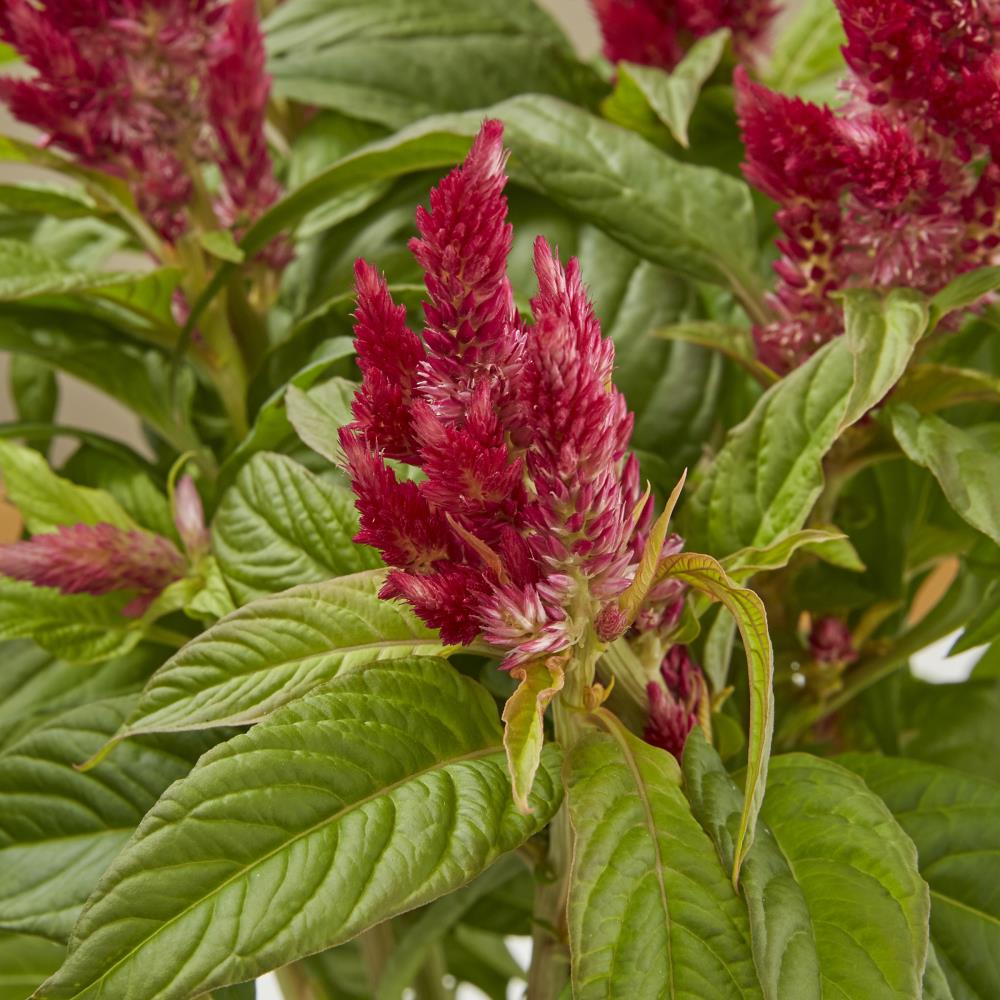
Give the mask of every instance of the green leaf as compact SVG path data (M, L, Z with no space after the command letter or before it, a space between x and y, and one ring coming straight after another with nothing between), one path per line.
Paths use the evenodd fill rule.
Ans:
M926 306L916 293L896 289L880 301L871 292L850 293L846 300L846 335L832 342L766 392L746 419L732 430L691 505L693 520L686 532L691 543L726 555L746 547L762 548L803 527L823 486L822 459L843 431L883 398L902 372L927 324Z
M87 668L60 660L33 643L23 641L3 642L0 652L3 668L0 672L0 750L51 716L93 701L139 691L153 670L163 661L164 653L151 645L140 646L124 657Z
M840 532L821 529L805 529L783 536L768 546L744 548L722 560L721 565L732 578L743 581L759 572L779 569L787 566L792 557L800 551L813 554L833 565L856 572L863 572L866 568L845 534Z
M557 656L534 660L512 670L511 675L518 683L517 689L506 702L502 715L505 727L503 740L512 787L514 802L519 811L527 814L529 798L535 777L540 765L544 742L543 720L548 705L563 687L565 680L565 661Z
M724 605L736 621L744 646L748 667L749 705L748 763L745 787L745 800L733 858L732 876L735 886L744 859L753 842L756 821L765 792L774 721L773 678L773 650L768 632L766 612L763 603L753 591L737 586L726 574L721 565L709 556L686 552L665 559L661 565L661 578L668 577L678 579Z
M440 899L425 910L408 929L392 950L380 977L375 1000L403 1000L404 993L419 972L429 950L443 939L471 908L490 893L516 878L525 871L524 864L515 854L502 859L468 886Z
M222 260L238 264L244 261L245 255L236 243L232 233L228 230L212 230L203 232L198 235L199 244L209 253Z
M118 1000L184 1000L347 940L375 924L459 888L540 829L560 804L559 751L549 748L536 782L531 818L520 815L511 803L496 708L487 692L437 659L382 665L334 680L324 689L285 707L269 720L206 754L188 777L171 786L112 865L77 925L67 964L37 993L39 1000L113 996Z
M65 957L65 948L57 943L35 936L0 932L0 1000L27 1000L42 981L59 967Z
M839 11L832 0L808 0L796 8L794 18L784 29L774 43L765 79L769 87L783 93L801 96L812 101L833 101L837 95L836 85L846 70L841 51L846 42Z
M83 774L73 766L89 758L120 726L135 700L134 696L82 705L48 722L7 747L0 756L0 927L67 940L78 913L102 873L170 782L185 775L199 754L212 744L203 737L146 738L126 746L116 757Z
M30 356L17 354L12 357L10 363L10 377L11 389L19 420L26 422L50 423L54 418L59 399L59 390L53 368L45 362Z
M1000 638L1000 587L994 586L987 594L976 613L964 627L963 631L949 651L949 656L982 645L990 644Z
M837 997L847 1000L892 1000L901 996L918 1000L926 949L927 889L917 870L915 848L883 803L853 774L834 763L803 754L774 757L759 837L747 859L741 886L747 902L755 960L765 999ZM697 817L717 845L724 859L732 855L742 798L718 758L698 734L688 740L684 762L685 786Z
M708 320L692 320L676 323L656 330L655 335L660 338L695 344L720 353L736 362L764 386L770 385L777 381L777 375L755 357L749 329L744 326Z
M949 985L943 969L936 955L933 945L929 943L927 963L924 974L922 1000L955 1000L954 996Z
M666 73L659 69L628 62L618 63L615 91L602 105L603 112L611 120L629 127L630 121L636 114L642 115L641 104L645 105L667 127L680 145L686 148L688 144L688 125L702 88L719 64L730 36L730 31L723 29L696 41L673 71Z
M344 459L339 445L338 430L353 420L351 404L358 387L356 383L340 377L335 377L304 391L293 385L289 387L286 397L286 405L288 420L301 440L311 449L334 464L339 466Z
M567 797L574 838L568 910L574 1000L614 997L642 1000L684 996L739 1000L760 996L750 950L747 912L731 885L713 845L692 816L681 788L680 771L672 755L643 743L612 720L611 735L590 732L569 751Z
M933 415L921 416L911 406L893 406L890 412L892 431L901 447L911 460L932 471L953 509L970 524L988 536L995 542L1000 542L1000 496L996 487L1000 479L1000 457L997 453L992 435L982 442L974 430L956 427Z
M280 455L260 452L239 473L235 483L224 495L213 522L213 550L235 599L242 603L287 589L297 583L317 582L376 568L382 563L374 549L352 543L358 527L353 494L344 488L322 480L291 459Z
M100 210L95 201L80 188L46 183L30 182L21 182L16 184L0 184L0 206L16 213L51 215L61 219L85 217L99 214Z
M98 597L87 594L64 595L52 589L0 577L0 639L32 638L39 646L60 658L80 664L99 662L129 653L143 637L143 620L124 617L122 610L131 597L127 594L111 594Z
M1000 784L932 764L861 754L852 754L839 758L840 763L859 774L870 788L885 801L917 848L921 873L929 885L931 901L930 930L932 947L956 1000L989 1000L1000 995L1000 897L996 891L1000 881L1000 840L997 836L997 817L1000 813Z
M540 7L529 0L481 0L472 6L463 0L382 0L378 5L359 0L292 0L276 10L266 22L271 71L278 95L336 110L395 128L431 114L484 107L521 92L551 93L571 98L596 87L593 72L578 64L567 41Z
M381 600L377 595L384 579L384 571L370 571L320 584L305 585L247 605L205 631L164 664L151 678L137 709L119 738L145 733L258 723L273 711L342 673L370 667L374 661L443 653L448 648L401 603Z
M0 309L0 350L33 355L95 386L123 403L156 430L161 437L181 451L199 447L199 442L185 422L174 412L171 401L169 357L161 350L132 342L99 318L62 309L14 304ZM194 390L192 372L182 368L181 393Z
M948 313L974 305L982 296L996 290L1000 285L1000 267L990 266L967 272L955 279L934 295L930 302L932 326Z
M933 363L923 363L913 366L901 381L893 395L893 402L911 405L921 413L931 413L947 408L973 402L1000 402L1000 378L982 371Z
M49 467L44 457L32 449L0 439L0 467L6 496L19 510L28 528L33 534L50 532L59 526L79 523L90 524L107 523L123 529L135 529L135 523L112 496L104 491L82 487L56 475Z

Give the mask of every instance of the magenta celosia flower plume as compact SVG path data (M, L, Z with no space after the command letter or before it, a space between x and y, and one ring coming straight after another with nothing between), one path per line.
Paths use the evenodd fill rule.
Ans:
M842 330L839 304L829 294L843 288L907 286L933 294L964 270L991 263L1000 240L995 212L1000 175L996 160L1000 145L1000 4L965 0L838 0L848 42L844 51L851 73L847 85L853 99L839 112L771 92L737 70L737 106L746 149L744 171L749 181L778 202L782 257L775 266L779 281L772 303L777 319L754 331L761 359L779 371L789 371Z
M760 47L764 35L779 7L771 0L591 0L604 38L604 53L609 60L631 62L671 69L680 61L691 41L727 27L733 33L733 45L740 58L752 59Z
M264 138L263 123L270 82L264 71L263 40L251 0L92 0L5 0L0 11L0 38L15 47L37 74L31 79L0 79L0 96L19 119L40 129L49 143L64 150L84 164L128 180L141 210L161 235L172 242L186 231L194 187L191 170L217 163L224 181L216 207L221 220L226 225L250 222L278 197L279 191ZM287 261L287 249L278 247L279 262Z
M40 586L54 588L66 594L105 594L118 591L136 591L136 596L123 611L127 616L141 614L152 600L168 585L185 575L186 563L177 548L166 538L140 530L127 530L105 523L93 525L79 524L58 527L54 532L36 535L27 541L0 546L0 574Z
M623 398L611 381L614 347L602 337L575 260L564 267L543 238L536 242L534 263L540 289L532 302L534 322L525 324L517 315L505 266L512 239L503 190L506 182L501 122L486 121L463 165L448 175L431 194L429 210L417 210L419 236L410 246L426 273L426 322L422 338L406 327L405 310L394 304L378 271L360 260L357 265L357 350L363 381L354 403L355 422L340 433L362 520L358 540L377 547L391 568L382 596L404 598L448 642L469 643L479 636L509 652L506 665L571 646L631 581L648 532L651 508L641 503L637 461L626 453L632 422ZM421 468L422 481L400 480L385 459L397 459Z

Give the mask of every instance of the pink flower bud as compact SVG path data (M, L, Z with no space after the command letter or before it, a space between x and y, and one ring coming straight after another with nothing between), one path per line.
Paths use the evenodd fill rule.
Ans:
M857 659L858 654L854 647L850 630L846 622L839 618L828 616L815 621L809 636L809 649L814 660L821 663L851 663Z
M211 547L211 536L205 522L203 505L195 483L190 475L183 475L176 484L173 497L173 515L174 523L189 557L193 560L208 552Z

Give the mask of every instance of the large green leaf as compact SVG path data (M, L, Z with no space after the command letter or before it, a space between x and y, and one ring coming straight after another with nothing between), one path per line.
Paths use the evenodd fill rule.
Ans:
M591 71L577 63L568 44L551 19L531 0L481 0L473 5L464 0L383 0L375 5L364 0L293 0L282 5L266 22L270 67L278 94L340 111L395 128L431 114L483 107L522 92L549 93L571 98L579 91L593 92L596 80Z
M852 773L833 763L802 754L774 757L758 840L748 856L741 885L749 910L754 956L764 994L768 1000L838 998L845 1000L893 1000L908 997L918 1000L926 950L927 888L917 871L915 848L883 803ZM715 753L696 733L685 748L685 787L697 816L727 861L733 854L742 798Z
M845 312L846 334L818 352L807 362L775 385L762 397L747 418L731 431L693 502L693 518L688 532L692 544L726 556L743 547L763 547L802 527L823 487L822 460L841 433L880 401L901 375L927 325L927 305L917 293L897 289L881 300L872 293L853 293L847 298Z
M748 666L749 713L748 758L744 805L733 858L733 878L736 883L743 860L753 841L756 821L765 792L774 721L773 671L774 661L765 608L757 593L733 583L717 561L708 556L685 552L664 560L660 567L661 575L679 579L694 589L723 604L735 620L743 642Z
M56 656L79 664L94 663L124 655L134 648L144 636L143 620L124 617L122 610L129 600L129 595L117 593L98 597L87 594L64 595L55 590L0 577L0 640L30 638L43 648Z
M81 523L90 525L105 523L128 530L136 527L135 523L112 496L104 491L80 486L55 474L50 468L44 457L32 449L0 439L0 467L6 496L18 509L32 534L50 532L60 526Z
M189 776L169 789L110 868L76 928L67 963L36 995L51 1000L104 996L124 1000L187 1000L217 986L242 981L293 959L345 941L373 925L460 887L544 826L560 803L559 752L550 747L536 781L530 818L517 813L511 800L496 709L488 692L436 659L378 666L334 680L328 687L288 706L261 725L206 754Z
M45 362L32 356L19 354L12 357L10 363L10 387L16 409L18 420L25 422L50 423L54 419L59 400L59 389L54 370Z
M197 756L212 744L203 736L148 737L127 745L114 758L83 774L74 767L92 755L119 727L135 701L133 696L82 705L46 723L7 747L0 755L0 925L6 929L35 933L66 941L79 912L101 874L167 785L187 772Z
M377 595L385 576L381 571L371 571L322 583L305 585L251 603L218 622L178 652L154 674L122 737L144 732L181 730L256 723L279 707L303 695L342 672L366 667L374 661L440 653L443 649L436 633L426 628L402 602L381 600Z
M285 590L298 583L319 582L379 567L382 563L374 549L351 542L358 528L353 495L346 489L318 478L293 460L277 454L260 453L245 466L230 489L224 495L213 522L213 549L235 599L242 603Z
M569 752L567 794L574 839L568 912L574 1000L614 997L655 1000L667 997L711 997L715 1000L743 1000L761 996L751 956L746 908L734 890L711 841L694 819L682 791L679 767L671 754L643 743L612 721L612 735L589 733Z
M929 469L934 475L952 506L966 521L1000 544L1000 493L996 490L1000 479L1000 457L996 450L996 428L988 425L979 436L974 429L966 430L953 425L934 415L921 416L911 406L893 406L891 413L892 430L901 447L911 460Z
M0 932L0 1000L27 1000L42 981L59 967L65 955L65 949L62 945L37 936Z
M85 666L60 660L33 643L18 640L0 644L0 750L50 716L93 701L139 691L148 677L166 656L161 648L149 645L141 645L126 656L95 666Z
M860 775L874 792L883 798L917 848L921 873L929 885L931 901L930 929L935 955L951 988L954 1000L991 1000L1000 995L1000 837L997 830L1000 813L1000 783L927 763L852 753L839 761Z

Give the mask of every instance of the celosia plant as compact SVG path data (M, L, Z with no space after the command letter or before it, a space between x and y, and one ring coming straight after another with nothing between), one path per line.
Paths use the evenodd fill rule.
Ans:
M602 0L578 9L597 15L610 61L582 62L535 0L10 0L0 7L0 95L20 131L0 140L0 262L0 349L11 368L0 452L0 1000L251 1000L260 976L286 1000L527 995L530 999L952 1000L999 997L997 892L1000 514L998 308L996 4L964 0L787 4ZM927 659L942 643L970 657L946 684L927 683ZM108 421L84 398L67 374L120 404Z

